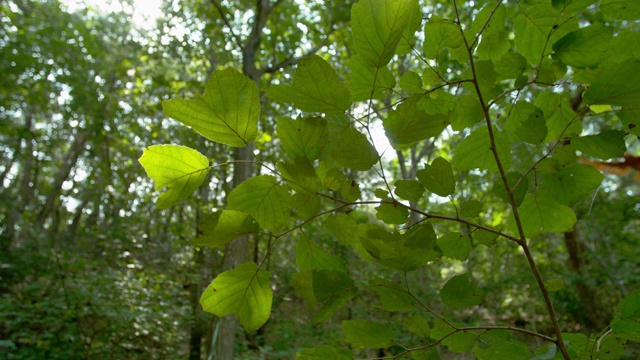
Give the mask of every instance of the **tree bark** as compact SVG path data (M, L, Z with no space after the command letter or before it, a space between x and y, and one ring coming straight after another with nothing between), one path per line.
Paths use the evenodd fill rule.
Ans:
M83 130L77 132L70 148L66 154L58 171L55 175L49 193L47 194L45 202L37 218L35 226L36 229L43 229L45 222L50 215L54 208L55 203L58 199L62 190L62 185L69 175L71 171L76 164L79 157L83 151L87 142L90 137L90 130Z
M601 297L598 292L588 281L589 278L587 268L587 263L585 257L585 249L576 226L573 231L564 233L564 238L568 253L571 270L577 275L575 283L579 299L586 313L586 326L591 329L599 331L607 327L612 319L611 309L604 304Z

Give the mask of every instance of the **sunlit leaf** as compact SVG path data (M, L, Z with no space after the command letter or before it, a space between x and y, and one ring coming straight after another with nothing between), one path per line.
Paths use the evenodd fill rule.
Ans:
M242 236L258 232L259 227L255 220L245 213L231 210L224 210L205 215L199 225L199 227L202 233L189 243L194 246L206 246L216 248L221 248L232 240Z
M464 41L459 27L451 21L440 18L436 16L432 16L426 24L424 30L425 37L424 42L423 49L425 56L429 59L438 59L443 53L445 48L455 48L463 46Z
M387 67L374 68L366 65L364 59L359 55L355 55L348 61L347 66L351 72L350 73L347 80L347 85L352 97L352 101L362 101L372 99L379 99L388 95L392 90L396 84L395 78L391 72Z
M234 69L226 69L213 72L206 86L204 95L196 96L196 100L178 99L167 100L163 102L164 113L168 116L177 120L190 127L203 136L213 141L236 147L243 147L256 138L257 134L257 124L260 111L260 103L258 89L254 82Z
M167 189L159 197L156 204L159 209L166 209L182 201L201 185L205 178L209 169L209 161L206 157L195 150L187 147L175 145L155 145L144 149L143 154L139 160L149 177L155 181L155 189L160 190Z
M455 259L463 261L467 259L471 250L471 242L469 237L456 232L452 233L449 233L442 236L437 239L437 244L444 256Z
M304 234L299 237L296 252L296 264L301 271L318 270L334 270L345 271L345 263L342 259L332 255L327 252L314 242L313 242Z
M306 157L310 160L318 159L321 155L325 147L328 137L327 123L325 119L321 118L299 118L296 120L284 117L279 117L276 122L277 126L277 135L281 142L284 149L290 157L294 158L302 156Z
M399 197L407 200L416 202L424 195L425 189L423 185L419 182L415 180L398 180L394 183L395 187L394 193Z
M351 17L351 26L354 46L357 52L368 66L374 68L382 67L390 61L403 34L405 28L411 19L411 10L416 9L413 5L414 0L406 1L384 0L361 0L352 6Z
M315 54L300 61L296 70L293 75L293 82L291 86L287 85L274 85L266 90L268 96L277 101L284 103L291 103L300 110L308 112L317 112L329 114L342 114L351 106L350 95L345 85L340 82L335 72L325 60Z
M256 264L252 262L247 262L237 266L233 269L219 274L206 289L199 300L204 310L218 316L234 315L248 333L260 328L268 319L270 314L273 296L270 284L270 273L264 270L259 270Z
M445 129L448 124L448 120L446 116L441 114L429 115L418 107L421 95L412 95L396 108L396 110L390 113L387 119L382 122L387 136L392 145L396 146L401 145L409 145L425 139L439 135Z
M268 175L260 175L249 179L237 186L228 196L228 209L241 211L250 214L263 227L272 231L276 231L289 221L291 206L291 196L285 186L279 184L275 177Z

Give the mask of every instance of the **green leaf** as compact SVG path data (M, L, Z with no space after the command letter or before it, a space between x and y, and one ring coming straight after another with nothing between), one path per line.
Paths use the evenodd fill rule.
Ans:
M514 191L513 187L520 179L522 175L518 173L512 173L514 172L506 174L507 181L512 189L515 202L518 207L523 201L528 189L528 182L527 178L522 179ZM499 181L494 183L494 187L492 189L492 193L504 200L506 202L510 201L506 191L505 187L501 181Z
M404 289L394 283L381 279L377 279L370 282L369 287L370 289L378 294L381 303L380 308L386 311L397 312L405 312L413 310L414 308L415 299Z
M166 186L166 191L160 195L155 205L160 209L166 209L180 202L186 198L196 189L202 184L209 170L209 160L203 155L197 151L187 147L175 145L154 145L143 150L143 154L138 161L143 167L149 177L155 181L155 190L163 190Z
M604 175L591 166L575 163L554 173L542 175L542 186L539 193L546 195L560 203L571 206L577 201L587 195L588 195L600 185L604 177Z
M311 161L320 158L323 151L328 140L328 132L326 119L320 118L299 118L295 120L283 117L279 117L276 122L277 126L277 135L281 142L283 148L291 158L305 157Z
M600 7L601 12L607 16L615 19L637 21L640 17L640 3L635 0L600 0Z
M640 71L637 70L640 68L640 59L631 59L621 63L617 63L607 67L597 72L597 78L593 81L584 94L584 98L590 105L599 104L604 104L622 106L632 108L637 108L638 103L640 103Z
M571 140L571 144L585 155L600 159L610 159L624 156L626 149L626 144L624 138L626 134L622 131L612 130L608 130L595 135L589 135L576 138Z
M411 95L393 111L389 115L383 122L386 135L392 145L396 148L401 145L410 145L422 140L439 135L445 129L448 124L448 120L446 116L440 114L430 115L419 109L418 104L422 97L421 95Z
M613 36L613 27L606 26L601 23L595 23L591 25L569 33L564 36L553 45L554 56L558 58L565 64L577 68L594 68L598 66L602 60L609 56L609 45Z
M460 207L460 211L459 215L464 218L469 218L469 219L477 217L481 212L483 207L483 203L477 200L468 200L461 203Z
M398 180L394 183L395 187L394 194L403 199L411 201L416 202L424 195L425 189L423 185L419 182L415 180Z
M276 231L286 224L289 220L291 207L291 196L285 186L279 184L275 177L268 175L261 175L249 179L237 186L228 196L228 209L241 211L247 213L257 220L261 226L271 231Z
M321 305L319 311L312 317L312 323L318 323L326 320L337 310L347 304L349 300L356 296L357 289L353 280L344 272L336 270L311 270L313 289L313 294L317 302Z
M528 348L527 345L521 342L513 340L497 340L491 342L485 349L478 346L473 348L473 352L476 356L478 360L529 360L531 357L531 353Z
M287 103L292 103L299 109L306 112L316 112L341 115L351 106L350 94L345 85L340 82L335 72L325 60L315 54L300 61L299 65L293 75L293 82L291 86L285 85L276 85L272 86L266 90L267 95L278 102Z
M461 31L459 27L451 21L440 18L436 16L432 16L426 24L424 30L424 37L423 50L427 59L438 59L444 54L444 49L461 47L464 43Z
M443 345L453 352L458 353L464 353L468 351L472 348L476 340L477 336L473 333L464 331L465 332L458 332L448 337L442 341Z
M409 215L409 210L406 208L395 203L385 203L375 207L376 213L376 218L382 221L387 224L403 224L406 222Z
M346 341L356 347L373 348L385 348L391 346L395 337L394 333L384 325L379 323L360 319L354 320L346 320L342 322L342 330L345 336Z
M450 278L440 291L440 298L444 303L454 309L470 307L481 303L485 293L472 282L470 280L468 274L459 274Z
M627 295L616 307L616 313L610 327L618 338L636 342L640 342L640 290Z
M424 338L428 338L431 330L428 319L423 316L418 315L407 318L404 322L404 325L413 333L419 336Z
M463 261L467 259L471 250L471 242L469 237L460 233L455 232L453 233L449 233L437 239L437 244L444 256L455 259Z
M348 128L338 136L334 143L331 156L339 165L358 171L368 171L378 160L379 156L372 144L368 141L366 136L353 128Z
M200 299L203 310L220 317L230 315L234 315L248 333L260 328L268 319L270 314L273 296L270 284L270 275L268 271L260 270L254 262L247 262L237 266L232 270L226 271L218 275L206 289Z
M520 12L514 21L513 29L515 33L514 40L518 52L524 56L529 63L535 65L539 64L543 55L548 55L551 51L551 45L566 34L578 28L577 19L562 17L552 8L551 4L536 4L527 8L525 12Z
M354 358L353 353L347 349L337 348L327 345L320 345L313 348L308 349L304 349L296 353L296 360L324 360L328 359L337 360L353 360Z
M484 118L484 113L480 103L477 97L469 95L463 95L458 97L453 109L450 113L450 121L453 130L460 131L472 126L480 121Z
M550 91L545 91L540 93L533 103L536 107L542 110L545 118L548 132L546 137L545 142L551 142L556 141L561 137L571 136L575 134L579 134L582 130L582 126L575 113L571 108L567 97L562 94L555 93Z
M296 250L296 264L301 271L320 270L333 270L346 271L344 260L334 256L324 250L318 245L310 240L307 236L303 234L299 238Z
M496 240L498 236L494 233L485 230L479 229L477 229L473 231L473 238L479 243L484 245L488 247L494 246L497 242Z
M255 220L245 213L231 210L223 210L210 214L206 214L199 225L202 234L193 239L190 244L194 246L206 246L214 248L223 248L226 244L239 237L258 232L259 227Z
M414 0L406 1L382 0L361 0L352 6L351 17L351 24L354 47L356 51L363 59L367 66L374 68L379 68L387 64L394 55L397 46L409 21L411 20Z
M494 61L494 70L498 75L498 79L515 79L523 74L527 66L527 62L525 58L518 53L512 52L508 52L501 57L499 61Z
M372 99L380 99L388 95L393 89L396 84L395 78L391 72L387 67L374 68L368 66L360 55L355 55L347 62L347 66L351 71L347 80L347 85L352 97L352 101L362 101Z
M482 9L474 19L471 31L473 33L479 33L483 27L482 39L478 47L477 52L479 59L484 60L491 60L498 61L511 48L511 44L509 40L508 32L505 26L506 14L506 8L501 5L497 8L492 4L488 4ZM487 24L487 22L490 16L490 20Z
M423 92L422 85L422 81L421 76L417 73L413 71L406 71L402 76L399 81L400 87L405 91L409 93L419 93Z
M551 292L556 292L561 290L565 288L565 284L563 280L560 278L555 278L557 279L552 279L545 281L545 287L546 285L548 291Z
M455 190L455 181L451 164L446 159L439 157L433 161L431 165L426 164L424 169L417 171L417 178L423 186L431 192L443 197L453 194Z
M480 127L470 134L454 151L454 165L460 170L464 171L478 168L486 171L497 172L498 168L493 152L491 150L491 143L487 127ZM507 134L494 129L494 133L495 143L498 155L502 164L503 169L508 170L512 162L510 144Z
M389 233L383 227L373 224L361 224L358 229L362 244L373 258L379 261L381 265L394 269L402 271L412 271L417 269L431 259L429 257L436 241L436 236L432 226L429 222L425 224L413 227L408 231L401 235Z
M226 69L213 72L206 86L204 96L197 96L195 100L177 99L168 100L163 102L164 114L175 119L190 127L203 136L215 142L236 147L244 147L256 138L258 128L257 124L260 111L260 103L257 85L251 80L234 69Z
M523 203L518 207L518 211L524 232L527 237L531 237L539 234L542 232L562 232L571 231L576 221L576 217L575 213L570 207L561 204L549 197L530 194L526 194ZM512 229L515 229L515 223L512 217Z
M299 193L310 195L314 195L318 189L320 182L313 167L307 158L303 157L298 157L292 162L282 162L277 164L278 169L281 173L282 177L292 189Z

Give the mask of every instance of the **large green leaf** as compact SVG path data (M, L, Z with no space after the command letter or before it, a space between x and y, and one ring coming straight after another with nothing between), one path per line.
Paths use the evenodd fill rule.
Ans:
M544 142L550 142L557 141L561 137L571 136L580 133L582 129L581 124L576 114L570 106L567 96L549 91L544 91L537 96L533 103L534 106L542 110L546 123L548 132Z
M348 128L337 137L333 142L333 146L331 156L339 165L358 171L365 171L370 169L378 160L378 154L372 144L368 141L366 136L354 128Z
M356 347L373 348L384 348L388 347L392 344L395 337L394 333L384 325L379 323L360 319L354 320L346 320L342 322L342 328L346 341Z
M256 138L257 134L257 124L260 111L260 103L257 85L250 79L233 69L226 69L213 72L206 86L204 96L197 96L195 100L179 99L168 100L163 102L164 113L168 116L177 120L190 127L203 136L213 141L236 147L243 147Z
M433 161L431 165L426 164L424 169L417 171L417 177L425 188L438 195L444 197L451 195L455 190L455 181L451 164L446 159L439 157Z
M353 360L354 358L353 353L346 349L341 348L337 348L327 345L320 345L313 348L304 349L296 353L296 360L324 360L328 359L337 360Z
M139 162L145 170L148 176L155 181L155 190L163 190L166 186L166 191L160 195L156 203L158 209L166 209L182 201L201 185L204 180L209 169L209 161L206 157L195 150L187 147L176 145L156 145L145 148Z
M248 333L260 328L268 319L270 314L273 296L270 284L270 275L268 271L260 270L254 262L247 262L237 266L232 270L226 271L218 275L206 289L199 300L204 310L218 316L234 315L243 326Z
M423 185L419 182L415 180L398 180L394 183L395 187L394 193L399 197L411 201L416 202L424 195L425 189Z
M559 203L554 199L548 196L540 195L527 194L522 203L518 208L519 215L525 236L530 237L537 235L544 231L547 232L562 232L571 231L576 221L576 215L572 208ZM512 217L512 229L515 229L514 219Z
M527 8L515 18L513 28L515 33L514 42L519 53L523 55L530 64L536 65L540 62L543 55L547 55L551 52L553 43L566 34L578 28L578 24L577 19L560 15L549 2L546 4L536 4Z
M592 68L597 67L602 60L609 55L609 45L613 36L613 28L596 22L595 24L585 27L567 34L559 40L553 45L554 55L567 65L578 68L584 68L588 67Z
M303 234L299 238L296 250L296 264L301 271L320 270L334 270L345 271L345 264L344 260L332 255L324 250L318 245L310 240L307 236Z
M622 300L616 307L616 314L611 324L611 328L618 338L629 340L636 342L640 342L640 291L635 291Z
M294 158L303 156L311 160L318 159L321 155L328 139L328 131L326 119L320 118L299 118L295 120L284 117L280 117L276 120L277 128L277 135L281 142L284 149L290 157Z
M386 311L397 312L404 312L413 310L414 308L415 299L407 292L406 288L402 288L398 285L383 279L376 279L370 282L369 287L371 290L377 293L380 299L380 308Z
M459 169L464 171L478 168L494 172L498 171L497 163L491 148L491 141L486 127L480 127L470 134L454 151L454 165ZM509 139L506 133L494 130L494 136L496 149L504 170L509 169L512 159Z
M298 193L310 195L315 195L320 183L315 170L306 157L296 157L293 162L282 162L277 164L278 169L284 179L290 187Z
M468 235L464 235L460 233L455 232L453 233L449 233L442 236L437 239L437 244L444 256L455 259L463 261L467 259L471 250L471 241Z
M431 328L428 319L425 317L420 315L416 315L408 318L404 321L404 325L413 333L419 336L419 337L428 338L430 334Z
M357 54L348 61L347 66L351 72L347 80L347 85L352 97L352 101L362 101L372 99L380 99L388 95L392 90L396 83L395 79L390 70L386 67L375 68L367 66L362 57Z
M640 101L640 70L640 59L631 59L618 64L613 64L597 72L597 76L584 94L584 97L590 105L597 104L604 104L622 106L628 107L636 109Z
M403 145L410 145L422 140L439 135L445 129L448 124L448 120L447 116L441 114L429 115L418 107L422 95L413 95L408 98L393 111L389 115L383 122L386 135L391 143L396 148Z
M542 186L539 193L547 195L560 203L567 205L571 205L584 196L589 194L600 185L604 177L598 170L591 166L575 163L567 167L563 168L556 172L542 175Z
M317 112L329 114L343 114L351 105L350 95L345 85L340 82L335 72L325 60L315 54L309 57L300 61L296 70L293 75L293 82L291 86L285 85L276 85L272 86L266 90L267 95L278 102L294 104L298 109L308 112Z
M320 308L317 313L313 316L312 321L314 323L322 322L329 318L335 311L347 304L349 300L356 296L357 289L353 280L344 272L337 270L311 270L313 295L316 301L320 304Z
M460 28L455 24L452 21L443 19L433 15L426 24L424 30L424 38L423 49L425 56L429 59L438 59L444 54L444 50L448 48L457 48L462 46L464 42Z
M411 10L415 8L414 4L415 0L404 1L388 0L361 0L352 6L351 17L351 24L354 47L367 66L374 68L378 68L387 64L395 54L396 47L403 35L404 30L411 19Z
M612 130L608 130L595 135L588 135L572 139L571 144L585 155L601 159L610 159L624 156L626 149L626 144L624 138L626 134L622 131Z
M469 278L468 274L459 274L450 278L440 291L440 298L444 303L454 309L474 306L480 304L482 301L485 293L475 285Z
M189 243L194 246L206 246L216 248L222 248L231 241L241 236L258 232L259 227L255 220L245 213L231 210L224 210L205 215L198 226L202 233Z
M513 340L498 340L490 342L486 348L477 346L473 348L473 352L476 356L478 360L529 360L531 357L531 353L528 348L527 345L521 342Z
M279 184L275 177L268 175L261 175L248 179L235 188L228 196L228 209L249 213L263 227L272 231L276 231L289 221L291 206L291 196L285 186Z
M637 21L640 17L640 2L633 0L600 0L600 9L605 15L615 19Z
M383 266L402 271L412 271L417 269L431 259L429 257L435 245L436 239L435 231L429 222L419 226L415 226L405 233L401 235L394 233L387 232L383 227L375 224L361 224L359 227L359 234L362 244L373 258L379 261Z

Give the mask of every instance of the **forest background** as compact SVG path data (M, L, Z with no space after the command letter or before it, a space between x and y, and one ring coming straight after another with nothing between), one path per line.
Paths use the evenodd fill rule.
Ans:
M145 20L135 2L113 2L108 6L20 0L0 2L0 356L9 359L179 359L402 358L552 359L557 358L637 358L640 335L639 203L640 4L632 0L466 1L166 1L152 18ZM223 309L207 303L207 285L230 274L256 294ZM212 99L213 115L233 131L220 131L192 110L198 99ZM240 198L244 182L271 211ZM229 125L229 107L248 122ZM171 159L178 157L195 170L188 174ZM216 114L216 103L227 110Z

